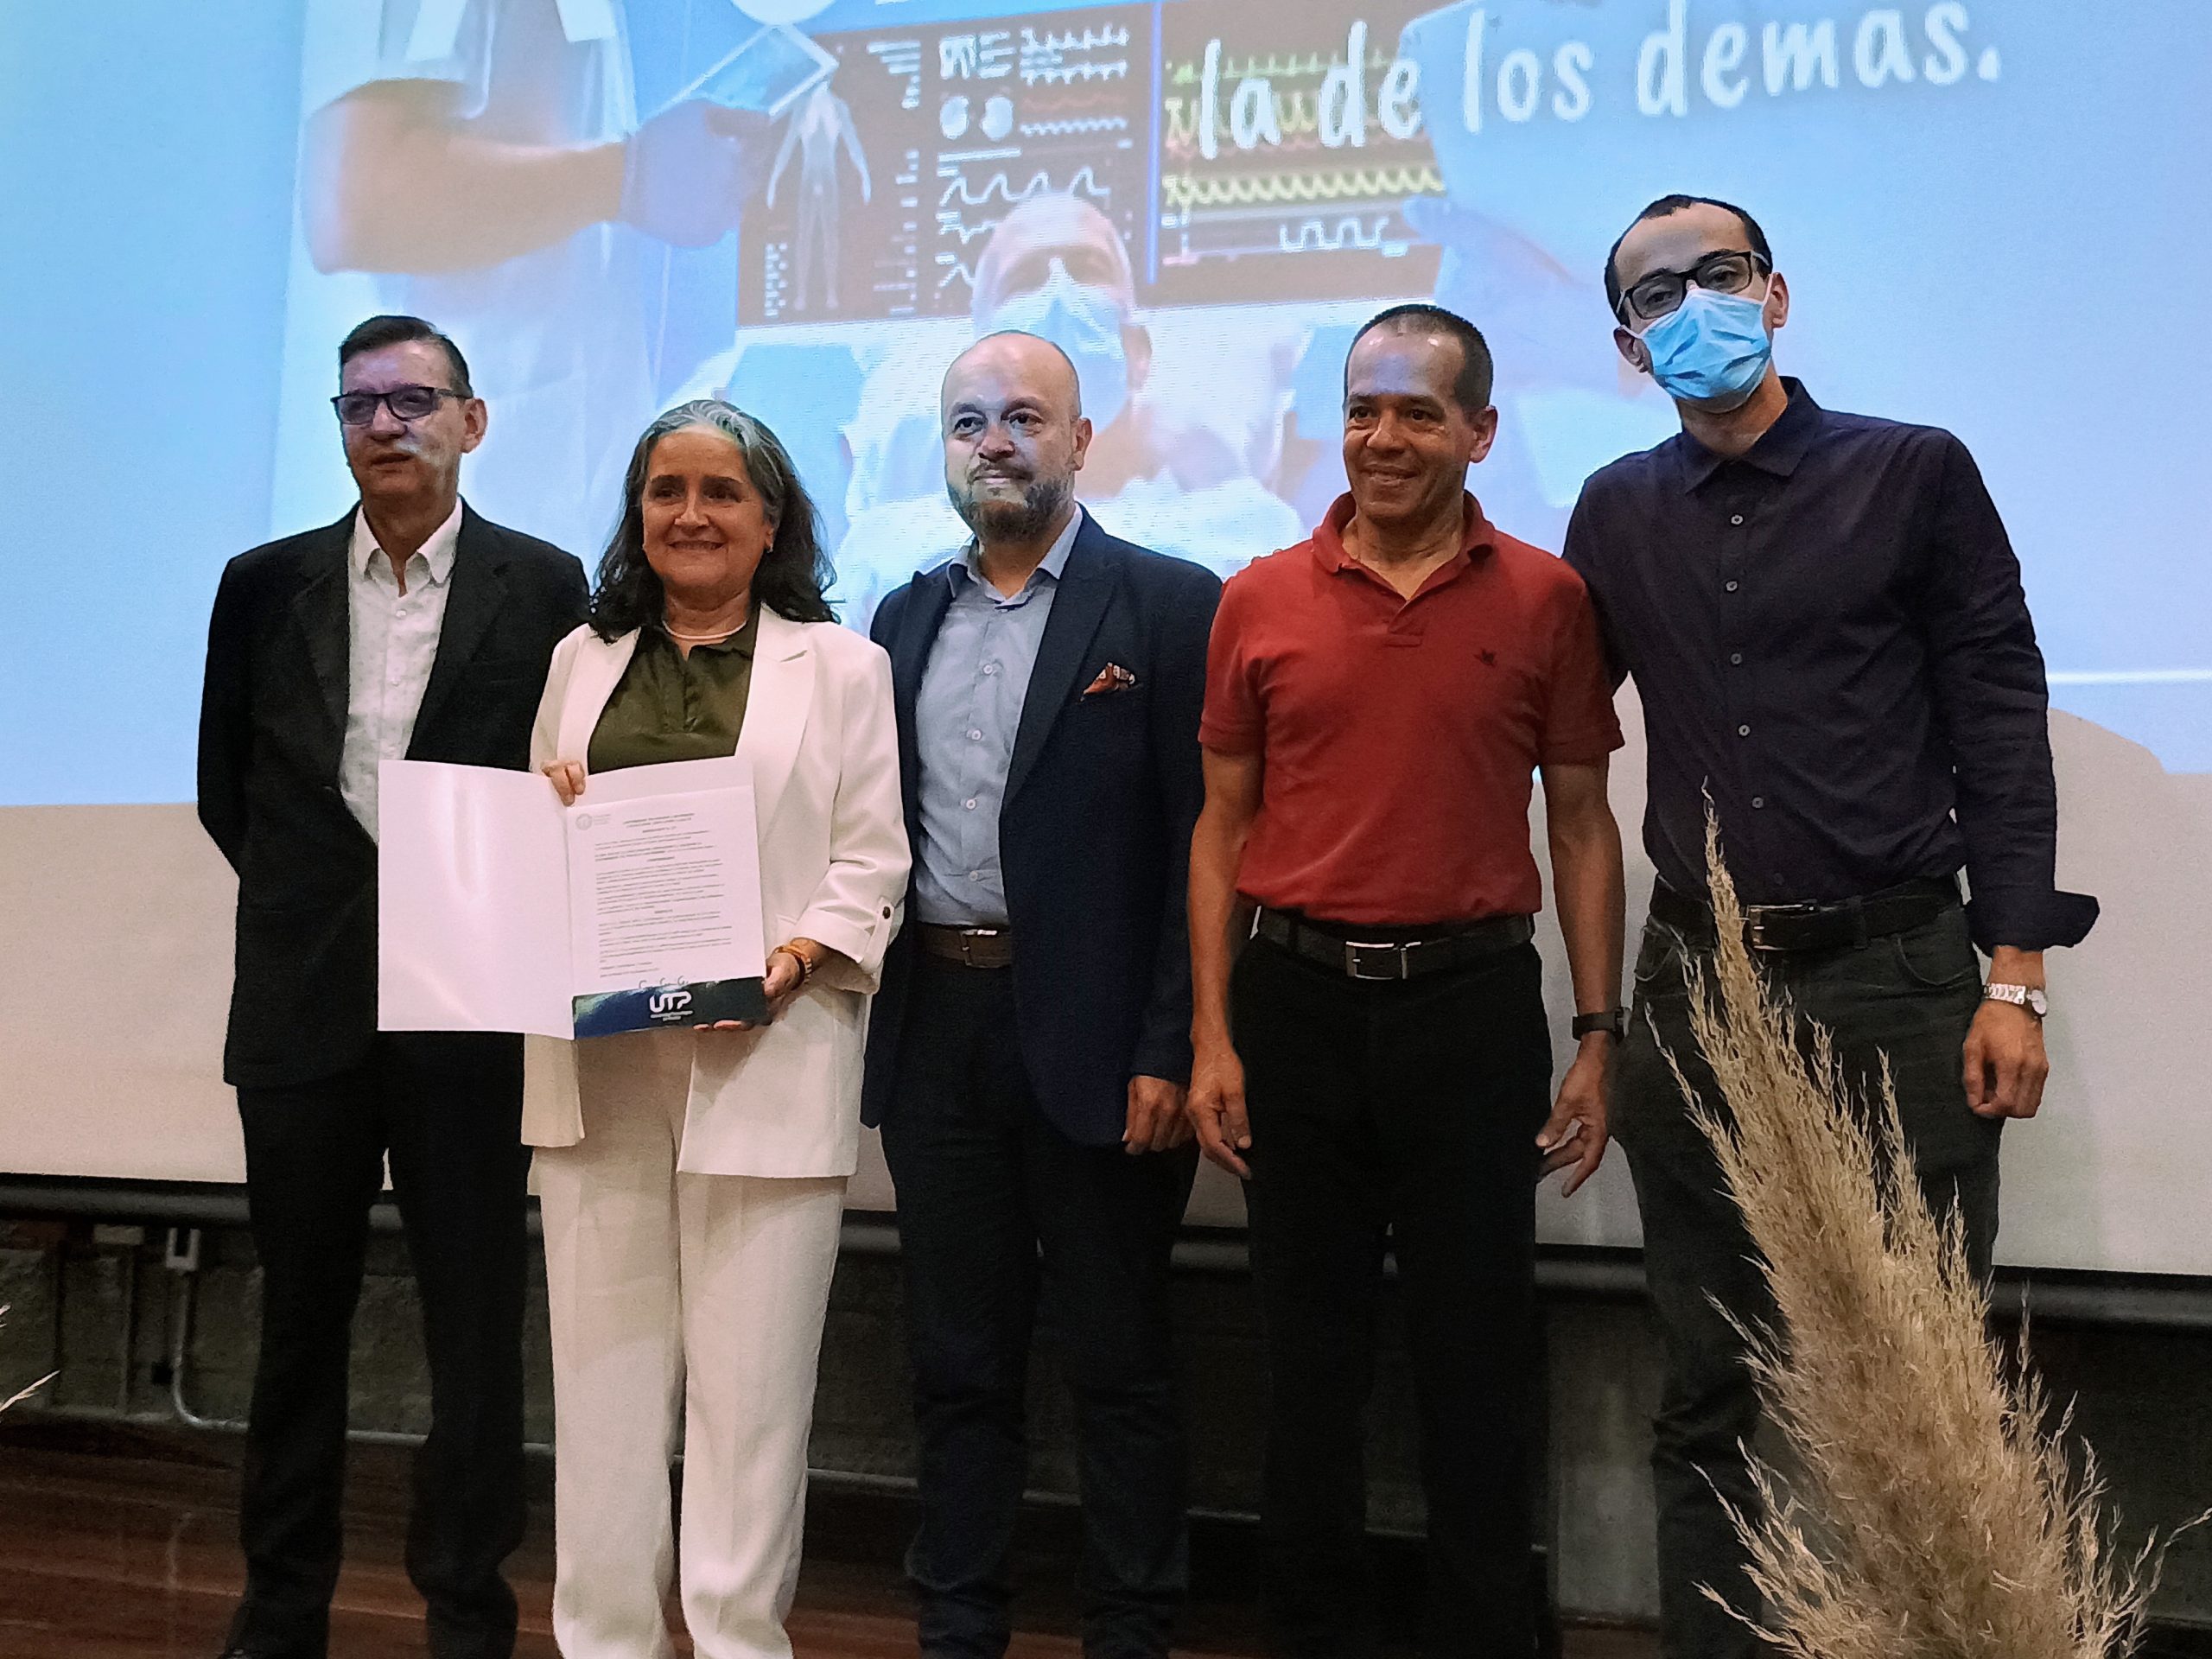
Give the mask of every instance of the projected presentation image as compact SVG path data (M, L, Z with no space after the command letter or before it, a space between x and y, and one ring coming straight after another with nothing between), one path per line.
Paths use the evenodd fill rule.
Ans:
M1497 525L1554 550L1589 474L1678 429L1673 406L1619 358L1601 277L1608 246L1644 203L1675 191L1740 201L1763 222L1793 299L1776 359L1826 407L1948 428L1971 448L2018 551L2050 684L2062 886L2103 902L2097 929L2051 962L2053 1084L2039 1122L2007 1134L2005 1256L2050 1266L2212 1272L2212 1245L2168 1219L2212 1180L2190 1021L2177 1014L2212 910L2212 541L2198 481L2212 474L2203 162L2212 145L2212 3L2183 0L2065 8L2041 0L283 0L173 14L137 0L127 52L107 7L21 6L0 16L0 86L19 142L0 149L0 200L30 257L12 262L10 385L25 411L0 458L26 590L0 671L0 842L22 984L104 984L145 1015L124 1032L0 1013L0 1038L38 1084L0 1128L53 1173L235 1179L235 1105L217 1081L231 934L232 879L189 808L209 612L224 563L257 542L337 522L356 501L333 410L338 341L374 312L420 314L459 340L491 419L461 477L474 509L598 563L637 434L680 398L726 396L780 434L819 508L842 619L864 630L883 595L965 541L943 485L938 386L953 356L992 329L1034 330L1069 353L1096 433L1077 489L1105 528L1225 573L1305 537L1341 491L1342 366L1355 331L1387 303L1433 299L1478 323L1495 354L1498 441L1468 480ZM1652 876L1635 836L1645 758L1633 685L1611 790L1627 840L1632 928ZM1618 1166L1613 1191L1543 1211L1548 1239L1633 1243L1636 1211ZM124 693L86 696L78 616L131 616ZM85 503L156 502L151 532ZM1572 993L1546 931L1554 1014ZM118 422L118 389L163 411Z
M753 324L835 315L887 319L968 315L975 302L978 270L995 227L1018 205L1053 195L1090 207L1124 244L1141 238L1147 219L1152 9L1142 5L993 18L994 28L957 19L926 27L818 34L818 43L838 64L834 79L811 93L783 139L762 210L747 219L737 321ZM874 188L871 165L887 188Z
M1417 3L1291 7L1242 1L1214 6L1179 6L1164 10L1160 92L1159 296L1179 302L1255 298L1300 301L1426 289L1435 276L1438 250L1417 238L1406 209L1444 190L1418 100L1418 67L1395 51L1401 29L1424 9Z
M2183 269L2212 233L2155 205L2204 118L2085 60L2070 26L2044 6L1988 0L1873 8L1799 0L1313 0L1010 7L972 0L310 0L302 75L298 214L271 528L285 531L342 510L324 405L332 342L369 309L419 312L455 334L493 418L466 483L480 508L594 558L606 538L628 447L649 416L683 396L728 396L779 431L823 510L845 620L863 627L882 594L965 539L944 493L936 398L944 366L982 333L1022 327L1055 340L1076 361L1096 438L1078 488L1109 529L1224 572L1303 537L1339 490L1340 366L1356 327L1384 302L1431 297L1477 321L1495 350L1500 440L1472 481L1501 526L1554 549L1588 473L1674 430L1672 407L1616 354L1599 276L1606 247L1644 200L1682 188L1742 200L1764 220L1800 301L1780 356L1826 403L1950 425L1974 447L2021 547L2060 705L2148 745L2172 771L2212 769L2212 586L2199 518L2165 474L2111 488L2149 462L2060 415L2031 344L2063 353L2047 224L2063 202L2065 243L2109 271ZM2096 61L2205 60L2212 14L2171 3L2106 16ZM2186 426L2186 385L2132 387L2136 438Z

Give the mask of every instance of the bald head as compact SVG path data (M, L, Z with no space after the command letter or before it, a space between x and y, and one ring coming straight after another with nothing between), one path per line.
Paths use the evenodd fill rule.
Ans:
M1059 347L1034 335L1007 332L985 337L962 353L946 372L941 402L947 489L952 504L983 542L1029 539L1061 523L1090 440L1090 423L1081 416L1078 379L1072 362Z
M995 226L979 262L971 297L972 313L980 328L1008 297L1044 288L1057 260L1076 283L1111 289L1126 308L1135 308L1135 296L1133 269L1121 236L1109 219L1093 205L1062 193L1039 193L1014 207Z
M1073 362L1059 346L1039 336L1018 331L1005 331L987 335L961 353L949 367L941 389L941 413L949 417L957 398L982 386L1014 391L1052 404L1071 423L1081 416L1079 379Z

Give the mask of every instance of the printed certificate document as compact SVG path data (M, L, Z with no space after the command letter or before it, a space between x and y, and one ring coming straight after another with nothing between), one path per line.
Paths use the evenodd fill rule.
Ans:
M734 758L632 768L593 778L575 806L563 809L548 780L535 773L405 760L382 763L379 786L379 1028L512 1031L566 1038L765 1016L764 954L754 806L748 771Z

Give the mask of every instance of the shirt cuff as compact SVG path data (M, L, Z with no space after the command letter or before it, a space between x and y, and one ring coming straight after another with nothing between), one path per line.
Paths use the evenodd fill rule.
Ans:
M1974 892L1967 906L1969 926L1974 944L1986 953L2002 946L2031 951L2075 945L2086 936L2098 918L2100 907L2095 897L2051 889L1993 888Z
M879 988L883 950L888 939L889 919L874 927L858 925L839 915L823 911L809 911L794 923L791 936L811 939L840 955L823 964L819 976L823 982L838 988L872 994Z
M1131 1076L1155 1077L1183 1087L1189 1084L1192 1068L1192 1051L1187 1034L1141 1040L1131 1059Z

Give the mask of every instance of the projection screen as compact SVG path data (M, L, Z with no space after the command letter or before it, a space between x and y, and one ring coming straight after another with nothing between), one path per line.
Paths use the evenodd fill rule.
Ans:
M2177 0L2081 9L2012 0L1878 7L1805 0L1174 0L1012 8L965 0L271 0L191 9L118 0L99 7L13 7L0 22L0 202L8 226L0 504L13 586L0 664L0 1166L22 1173L233 1180L241 1172L232 1103L217 1072L229 952L229 876L192 820L192 737L207 606L224 560L255 541L336 518L353 499L329 410L337 340L370 312L414 311L455 334L492 413L463 490L481 512L596 558L631 442L651 414L683 397L726 395L781 433L821 510L845 620L863 627L880 594L957 543L936 454L937 378L978 331L1042 320L1076 352L1098 436L1084 493L1109 530L1227 572L1302 537L1339 490L1339 373L1351 332L1384 302L1432 297L1476 320L1495 348L1502 437L1470 482L1502 527L1554 550L1583 478L1674 429L1669 405L1618 362L1599 280L1607 245L1646 200L1677 189L1741 201L1763 220L1796 301L1777 356L1827 405L1947 426L1974 450L2018 546L2050 673L2062 806L2060 883L2104 901L2095 933L2052 962L2054 1077L2041 1119L2009 1129L2001 1260L2053 1267L2212 1273L2212 1236L2195 1220L2212 1179L2191 990L2212 916L2212 557L2199 497L2212 467L2212 351L2196 291L2212 254L2202 175L2212 135L2212 7ZM1588 1193L1543 1208L1547 1239L1633 1244L1633 1198L1618 1156ZM1630 841L1643 804L1633 690L1614 798ZM734 232L702 238L699 223L728 192L745 201ZM1210 1182L1193 1215L1240 1220L1233 1187ZM1556 931L1545 929L1554 1015L1568 1011ZM754 136L736 158L712 134L741 123ZM890 1202L872 1160L855 1202ZM1631 850L1632 912L1651 873Z

